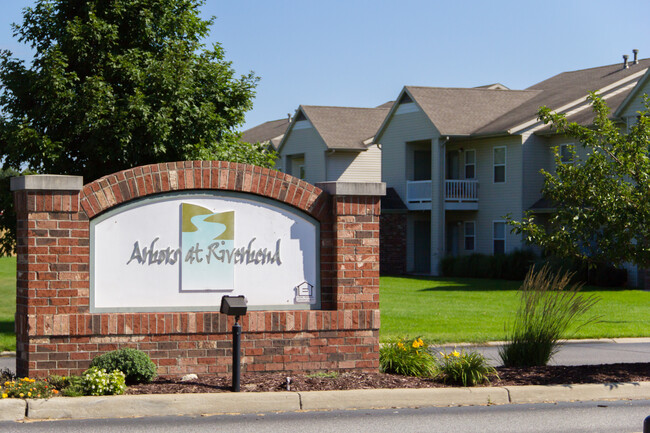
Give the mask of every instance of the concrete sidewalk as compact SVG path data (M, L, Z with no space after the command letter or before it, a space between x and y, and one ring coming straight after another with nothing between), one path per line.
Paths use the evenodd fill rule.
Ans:
M335 391L242 393L186 394L80 397L72 398L58 397L47 400L22 400L12 399L0 400L0 421L109 418L185 415L191 416L225 414L297 411L394 408L434 406L485 405L579 401L650 399L650 382L597 385L571 385L413 389L386 389Z

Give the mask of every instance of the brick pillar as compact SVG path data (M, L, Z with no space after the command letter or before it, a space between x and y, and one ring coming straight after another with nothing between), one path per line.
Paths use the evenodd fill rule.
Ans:
M38 353L32 341L36 338L47 341L52 333L65 333L68 326L67 315L87 307L88 291L88 219L80 221L79 192L83 185L82 178L77 176L35 175L11 179L11 189L14 193L15 206L17 217L17 280L15 321L17 344L17 372L19 376L29 374L29 370L48 368L43 363L49 363L48 353ZM86 301L86 306L79 306L75 301L79 296ZM42 350L48 350L46 344Z
M379 233L380 199L385 193L385 184L377 183L323 182L316 185L332 195L333 255L335 259L334 280L333 284L336 310L364 310L369 314L379 314Z

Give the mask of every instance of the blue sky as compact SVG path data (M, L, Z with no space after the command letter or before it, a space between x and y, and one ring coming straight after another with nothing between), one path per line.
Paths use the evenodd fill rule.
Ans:
M395 98L404 85L447 87L471 87L499 82L513 89L522 89L561 72L622 62L622 54L632 55L632 48L640 49L639 58L650 58L650 2L646 0L626 0L616 3L602 0L492 1L457 1L307 0L208 0L202 10L203 16L217 16L208 43L220 41L236 71L242 74L252 70L261 77L253 110L247 114L244 129L293 113L299 104L372 107ZM0 46L28 59L31 52L13 38L9 23L21 21L21 9L34 3L30 0L3 0L3 13L0 17Z

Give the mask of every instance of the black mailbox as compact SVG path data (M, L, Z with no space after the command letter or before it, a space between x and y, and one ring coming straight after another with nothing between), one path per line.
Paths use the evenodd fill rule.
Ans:
M246 314L247 310L247 306L245 298L242 294L241 296L223 296L221 302L220 312L223 314L235 316L241 316Z

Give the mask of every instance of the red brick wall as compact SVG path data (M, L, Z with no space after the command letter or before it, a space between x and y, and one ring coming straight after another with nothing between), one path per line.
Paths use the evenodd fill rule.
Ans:
M137 198L173 191L205 189L238 191L271 198L295 207L317 219L321 225L321 288L323 309L315 311L253 311L242 318L242 371L308 371L354 369L374 372L378 369L379 289L379 197L355 196L330 196L313 185L279 172L243 164L195 161L151 165L119 172L86 185L79 191L20 190L15 192L18 226L17 305L16 322L18 375L36 376L77 374L86 369L93 356L122 347L132 347L146 351L157 364L159 375L178 375L193 373L226 373L231 367L231 318L214 312L146 313L89 313L89 220L108 209Z
M383 213L381 216L380 242L381 244L381 274L404 274L406 271L406 228L407 222L406 213Z

